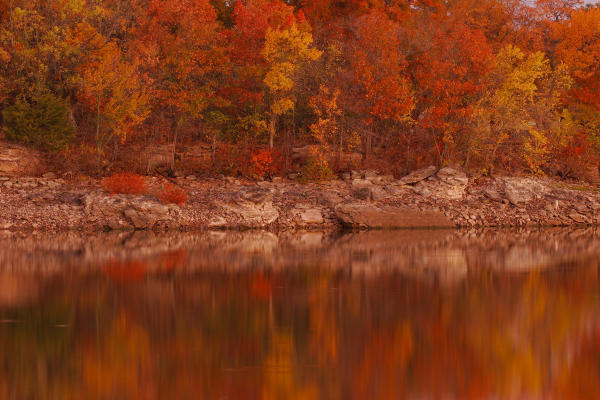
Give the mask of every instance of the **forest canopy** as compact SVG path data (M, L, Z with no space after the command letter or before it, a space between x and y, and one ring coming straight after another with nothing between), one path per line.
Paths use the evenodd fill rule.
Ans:
M576 177L598 166L600 143L600 8L571 0L223 0L0 0L0 137L40 148L65 167L93 174L115 169L143 172L152 161L140 161L140 154L151 154L158 148L169 148L180 168L199 172L254 176L279 173L291 169L293 148L309 147L311 156L301 168L319 176L359 166L400 174L425 165L455 165L487 175L497 170ZM175 158L183 150L197 157Z

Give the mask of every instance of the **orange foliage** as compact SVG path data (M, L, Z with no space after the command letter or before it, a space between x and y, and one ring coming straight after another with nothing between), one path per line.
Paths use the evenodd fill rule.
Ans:
M129 173L120 173L103 179L101 183L104 190L111 194L132 194L141 195L149 193L149 188L146 179L142 176Z
M274 175L281 172L281 162L280 155L278 151L267 148L257 150L250 155L250 170L251 174L260 178L261 178L267 175Z
M565 148L573 135L583 131L589 151L567 150L568 157L587 160L600 149L600 40L598 34L600 8L578 0L459 0L455 1L433 0L101 0L93 2L0 0L0 110L4 110L20 98L30 99L38 92L50 92L70 101L70 117L77 128L74 146L94 148L94 162L66 158L62 168L96 174L109 164L127 167L128 172L145 170L124 162L120 148L130 145L149 147L168 143L178 150L185 145L211 145L213 172L252 177L279 173L276 156L256 148L277 146L280 150L314 144L314 139L339 155L360 151L363 165L376 160L387 172L407 170L424 164L452 162L479 168L476 160L517 168L523 161L511 147L526 144L542 153L545 142L553 144L536 165L536 173L556 170L553 160L564 165ZM507 67L497 60L503 48L521 48L525 59L540 53L545 61L538 66L559 80L557 85L539 77L525 85L521 77L509 82L498 81L497 71ZM492 107L481 107L505 84L537 95L525 122L537 124L535 133L515 118L482 118L481 109L492 115L507 116L501 101ZM503 133L493 151L487 145L490 131Z

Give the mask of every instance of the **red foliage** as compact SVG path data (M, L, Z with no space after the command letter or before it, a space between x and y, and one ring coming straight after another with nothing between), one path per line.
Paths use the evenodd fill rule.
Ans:
M266 175L273 175L281 172L281 159L278 151L266 148L268 149L259 149L252 153L250 157L250 174L259 177L263 177Z
M155 192L155 194L162 203L166 204L173 203L171 204L183 205L187 201L188 197L186 192L181 188L169 182L165 182L160 189Z
M148 185L144 177L136 174L125 173L121 173L102 179L102 186L104 190L111 194L146 194L149 192Z

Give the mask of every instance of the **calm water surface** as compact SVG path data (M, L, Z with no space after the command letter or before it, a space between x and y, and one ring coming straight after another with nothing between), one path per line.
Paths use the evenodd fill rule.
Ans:
M0 233L0 399L415 399L600 398L600 231L541 230L469 232L423 231L377 232L329 236L320 233L274 234L260 232L156 235L146 233L106 234L83 238L75 234L22 236Z

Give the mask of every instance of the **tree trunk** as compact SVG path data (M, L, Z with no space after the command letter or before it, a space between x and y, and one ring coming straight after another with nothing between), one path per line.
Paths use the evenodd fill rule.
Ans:
M277 116L273 113L271 116L271 119L269 125L269 149L273 149L274 144L274 140L276 124L276 120Z

